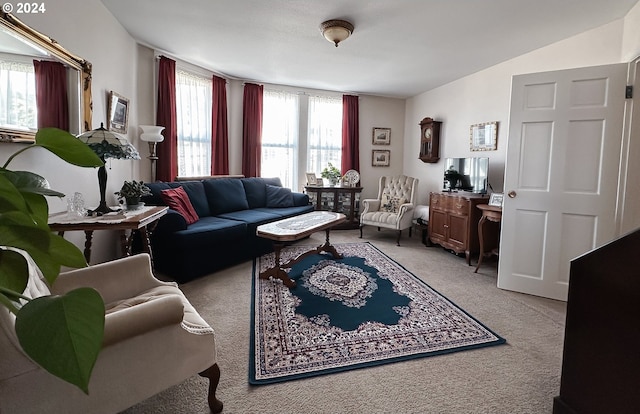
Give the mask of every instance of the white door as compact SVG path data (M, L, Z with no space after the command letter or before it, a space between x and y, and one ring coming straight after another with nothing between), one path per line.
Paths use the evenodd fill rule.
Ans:
M498 282L500 288L566 301L568 288L569 266L571 259L616 237L616 213L620 159L623 126L627 64L610 65L514 76L512 84L509 136L505 169L505 189Z

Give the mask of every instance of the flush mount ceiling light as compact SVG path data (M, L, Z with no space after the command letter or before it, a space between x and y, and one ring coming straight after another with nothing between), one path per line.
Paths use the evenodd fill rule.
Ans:
M353 33L354 27L350 22L344 20L334 19L323 22L320 26L320 30L325 38L329 41L335 44L338 48L338 44L346 39Z

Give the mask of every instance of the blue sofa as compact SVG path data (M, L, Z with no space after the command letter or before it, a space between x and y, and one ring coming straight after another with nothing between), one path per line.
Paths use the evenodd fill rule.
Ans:
M168 213L159 220L151 236L151 243L155 269L181 283L272 251L272 242L256 236L256 227L262 224L314 211L306 194L293 192L282 187L280 178L210 178L192 181L146 183L153 195L142 198L146 205L166 205L161 196L161 190L182 186L199 218L196 222L189 225L183 216L175 210L169 209Z

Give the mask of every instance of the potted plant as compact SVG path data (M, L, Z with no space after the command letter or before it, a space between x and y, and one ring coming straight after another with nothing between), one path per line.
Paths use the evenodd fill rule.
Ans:
M337 184L341 177L341 175L340 171L336 167L331 164L333 163L328 163L328 166L324 168L324 169L321 173L321 178L326 178L329 182L330 186L335 186L333 185Z
M114 193L118 198L121 203L126 202L127 209L134 209L138 207L142 196L147 196L152 194L149 188L141 181L125 181L121 189Z
M56 128L42 128L36 134L34 143L21 149L9 157L0 170L0 305L16 315L15 328L20 345L29 357L49 372L78 387L87 393L90 375L101 348L104 331L104 303L97 291L87 288L80 288L61 296L45 296L37 298L30 298L24 294L29 280L29 267L25 255L30 256L50 285L54 283L63 265L75 268L87 266L83 254L75 245L56 234L52 233L48 225L48 205L44 196L65 197L62 193L50 189L49 184L45 178L32 172L8 170L8 165L18 154L35 147L45 148L70 164L85 167L97 167L104 164L99 157L85 144L69 133Z

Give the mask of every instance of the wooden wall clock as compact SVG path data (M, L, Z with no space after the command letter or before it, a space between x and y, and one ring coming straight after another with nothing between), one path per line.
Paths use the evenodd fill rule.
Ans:
M421 128L420 149L419 159L426 163L437 163L439 159L439 152L440 130L442 122L436 121L429 117L422 120L419 124Z

